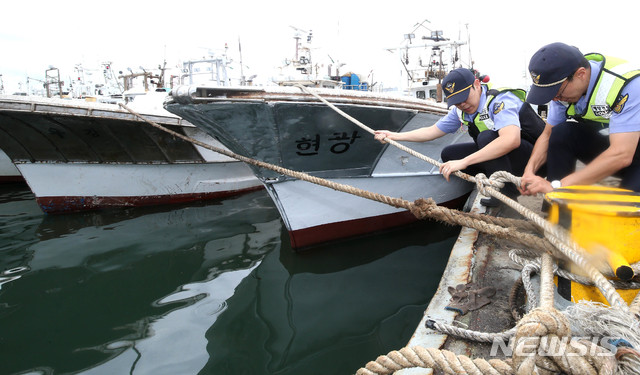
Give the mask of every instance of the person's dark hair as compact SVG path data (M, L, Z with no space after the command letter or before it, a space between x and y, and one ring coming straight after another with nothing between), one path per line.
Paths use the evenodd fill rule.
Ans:
M576 70L567 77L567 81L571 82L575 73L579 68L583 68L590 69L590 65L589 61L585 58L583 58L580 62L578 68L576 68Z

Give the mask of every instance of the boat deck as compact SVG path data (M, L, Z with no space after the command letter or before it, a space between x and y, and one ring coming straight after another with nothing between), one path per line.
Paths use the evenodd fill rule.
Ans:
M490 286L496 288L496 293L491 299L491 304L479 309L457 317L460 326L476 331L485 332L502 332L515 326L516 321L512 313L509 298L513 287L521 276L521 267L509 259L509 251L520 246L507 241L497 241L493 236L481 233L475 243L475 257L470 281L482 286ZM492 344L485 344L448 337L443 348L466 355L472 358L481 358L490 359L489 354ZM517 199L519 203L535 212L539 215L543 215L541 210L543 196L533 197L522 196ZM501 207L489 209L488 214L504 217L522 219L521 215L503 204Z
M427 320L432 319L436 321L480 332L502 332L515 326L516 322L511 312L509 297L512 288L520 276L520 267L511 261L508 254L510 250L518 246L506 241L499 241L487 234L479 233L473 229L463 228L456 244L453 249L448 265L439 287L407 347L419 346L444 349L473 358L481 358L490 359L489 355L492 345L470 341L438 333L426 327ZM497 290L489 305L462 315L444 308L450 303L451 295L448 290L450 286L454 288L459 284L466 284L472 282L482 287L492 286ZM486 210L479 203L480 196L475 195L469 198L473 199L472 212L485 213L502 217L522 219L522 216L506 205ZM541 215L542 196L534 197L519 196L518 202ZM407 369L397 373L402 374L412 374L425 369ZM504 358L499 355L491 358Z
M521 275L521 267L513 262L508 255L510 250L522 248L521 246L469 228L462 228L458 239L452 250L448 265L443 275L439 286L414 334L406 347L420 346L426 348L436 348L443 349L472 358L497 359L505 359L503 351L499 350L491 356L492 343L481 343L439 333L426 327L427 320L432 320L442 323L481 332L494 333L503 332L515 327L516 321L511 311L510 296L512 289ZM489 304L477 310L470 311L463 315L445 308L451 302L451 295L447 288L474 282L480 287L494 287L496 291ZM488 214L506 218L523 219L522 215L506 205L487 209L479 203L481 197L475 191L469 199L471 212ZM543 195L533 197L527 196L518 196L518 202L543 217L547 216L541 211ZM425 368L409 368L395 372L400 375L417 374L424 374ZM620 180L612 177L601 181L600 185L617 186Z

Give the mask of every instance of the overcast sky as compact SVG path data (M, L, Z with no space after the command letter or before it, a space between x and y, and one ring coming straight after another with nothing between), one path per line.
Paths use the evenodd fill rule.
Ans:
M417 23L427 20L426 27L443 30L452 39L469 29L471 53L477 69L491 76L493 82L502 86L521 84L529 58L541 46L558 40L575 45L585 52L598 52L640 62L640 50L634 46L637 32L637 3L631 0L614 2L542 0L534 1L409 1L321 1L243 0L174 1L116 0L99 2L71 0L44 1L40 0L23 0L4 3L0 23L0 69L7 92L15 89L15 83L28 77L43 79L45 70L54 65L64 74L72 75L73 67L81 62L86 68L97 67L100 62L111 61L116 69L157 67L165 58L169 66L177 66L180 61L205 56L207 49L222 50L226 43L229 55L238 61L238 42L242 45L243 62L250 74L268 75L286 58L291 58L294 52L294 30L291 26L314 32L315 61L327 56L347 64L340 72L352 71L365 76L373 71L373 80L388 81L387 86L395 83L394 78L402 68L396 56L384 50L397 47Z

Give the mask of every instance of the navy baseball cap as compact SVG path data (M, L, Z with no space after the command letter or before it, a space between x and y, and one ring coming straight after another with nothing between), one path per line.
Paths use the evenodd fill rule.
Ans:
M539 105L548 103L557 95L562 83L580 67L582 62L585 58L578 48L562 43L557 42L542 47L530 58L529 69L533 82L525 100L530 103Z
M443 80L442 86L446 96L445 98L448 106L455 105L463 102L468 98L470 90L476 79L475 75L469 69L463 68L459 68L451 71Z

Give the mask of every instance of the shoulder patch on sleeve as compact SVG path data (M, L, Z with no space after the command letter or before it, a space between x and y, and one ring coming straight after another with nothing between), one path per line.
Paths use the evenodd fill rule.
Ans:
M503 110L505 105L504 102L499 102L494 105L493 114L495 115L502 111Z
M625 95L619 99L615 107L611 110L614 110L612 111L619 114L623 109L625 105L628 100L629 96L629 94L627 94Z

